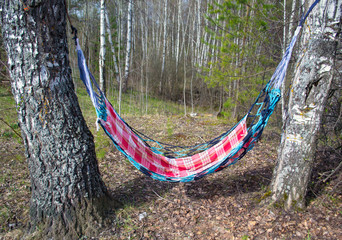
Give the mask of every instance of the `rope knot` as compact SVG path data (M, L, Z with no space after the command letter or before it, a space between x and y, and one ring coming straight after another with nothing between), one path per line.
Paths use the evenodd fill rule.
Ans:
M72 25L71 24L70 22L72 32L70 33L74 35L75 36L71 39L74 39L75 43L76 46L77 44L77 29Z

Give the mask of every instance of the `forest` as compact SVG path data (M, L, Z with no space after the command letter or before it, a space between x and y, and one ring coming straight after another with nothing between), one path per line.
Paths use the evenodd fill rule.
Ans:
M48 1L4 0L0 5L0 166L0 239L342 239L342 0L160 0L52 0ZM186 162L197 157L201 160L201 165ZM184 164L173 170L172 165L183 160ZM222 147L229 140L230 148ZM212 162L206 163L205 153Z
M82 1L70 2L69 14L74 18L73 23L79 32L78 36L83 47L85 56L89 63L89 68L105 82L106 91L108 95L115 95L118 91L120 79L122 79L122 92L133 92L135 101L141 106L140 112L149 113L148 100L151 96L180 103L184 106L184 114L194 112L194 106L200 106L234 119L239 111L246 111L260 90L260 85L268 81L281 57L288 40L295 28L294 24L288 24L284 27L278 23L283 17L283 6L279 1L254 1L253 6L239 1L168 1L142 1L130 5L128 1L111 1L106 3L104 16L103 27L100 27L100 2ZM287 16L292 22L301 15L300 11L288 10L294 12ZM100 73L99 55L103 51L104 77ZM101 28L103 39L102 51L99 39ZM282 37L284 30L289 38L285 41ZM293 5L294 10L300 6ZM77 73L72 78L77 79ZM72 66L77 65L72 61Z

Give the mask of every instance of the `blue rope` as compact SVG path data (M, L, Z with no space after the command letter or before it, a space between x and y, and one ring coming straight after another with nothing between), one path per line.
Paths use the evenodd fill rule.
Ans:
M300 26L302 27L306 19L313 9L320 1L321 0L316 0L311 6L307 12L302 18L299 25Z

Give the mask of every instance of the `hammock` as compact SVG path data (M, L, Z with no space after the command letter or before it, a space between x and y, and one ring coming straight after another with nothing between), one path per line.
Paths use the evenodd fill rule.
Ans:
M251 150L261 135L281 96L280 91L281 84L284 80L294 46L303 24L306 18L313 8L320 0L316 0L302 19L282 59L270 80L262 90L247 114L232 128L216 138L206 143L190 146L174 146L162 143L147 137L128 125L118 114L100 89L95 79L88 69L86 63L83 53L76 37L76 46L78 57L78 64L81 78L84 84L96 110L98 119L97 121L113 142L117 149L125 155L133 165L143 173L153 178L161 181L180 182L186 182L199 179L208 174L219 171L235 163ZM247 118L251 118L251 124L247 126ZM155 146L151 146L153 142Z

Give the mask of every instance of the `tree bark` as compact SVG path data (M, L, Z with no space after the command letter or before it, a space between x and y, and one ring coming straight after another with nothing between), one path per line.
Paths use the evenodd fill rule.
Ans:
M118 67L117 58L116 60L115 48L112 39L112 35L110 27L110 23L108 15L107 9L105 9L105 14L106 26L108 37L108 39L111 49L113 60L115 72L115 77L118 84L120 84L121 74L121 70L119 65Z
M182 16L181 18L182 10L182 0L178 0L177 5L177 11L178 9L177 16L177 29L176 46L176 51L175 55L176 63L176 75L177 77L178 69L179 56L180 50L180 40L181 22Z
M167 24L168 6L168 2L169 1L165 0L164 8L164 12L163 35L163 45L162 60L161 73L159 85L159 93L162 94L162 89L163 81L166 81L162 78L164 78L164 76L166 53L167 35Z
M334 66L336 58L337 48L341 49L341 44L334 38L337 33L341 31L341 10L342 0L334 1L322 0L313 11L307 20L308 27L304 26L304 31L301 40L302 51L297 52L304 57L298 57L298 61L289 102L289 114L279 149L277 166L274 171L271 188L272 192L272 200L286 209L296 209L305 207L305 197L312 166L314 160L316 148L316 139L319 131L322 116L331 83L334 77ZM309 0L306 7L310 6L315 0Z
M284 55L285 54L287 45L286 25L286 0L283 0L283 38L282 55ZM285 93L286 79L282 82L281 89L281 103L282 117L283 123L285 120L285 97L284 99Z
M59 239L77 239L84 235L94 235L98 228L96 222L100 223L110 197L100 175L96 158L93 137L87 126L81 113L71 77L71 70L69 66L66 32L66 10L65 1L58 0L42 1L25 1L25 6L21 0L5 0L0 2L1 22L5 48L8 55L8 63L10 71L12 90L17 106L18 118L26 150L26 154L30 173L32 194L30 204L31 230L39 225L41 237Z
M129 0L128 2L127 29L126 48L125 67L124 71L124 75L122 83L122 91L125 92L127 91L129 74L130 66L131 53L132 41L132 23L133 15L132 17L133 11L133 7L132 0Z
M99 76L100 88L105 95L106 95L106 89L105 70L105 56L106 52L105 29L105 11L106 9L105 4L105 0L101 0L100 17L100 45L99 64Z

